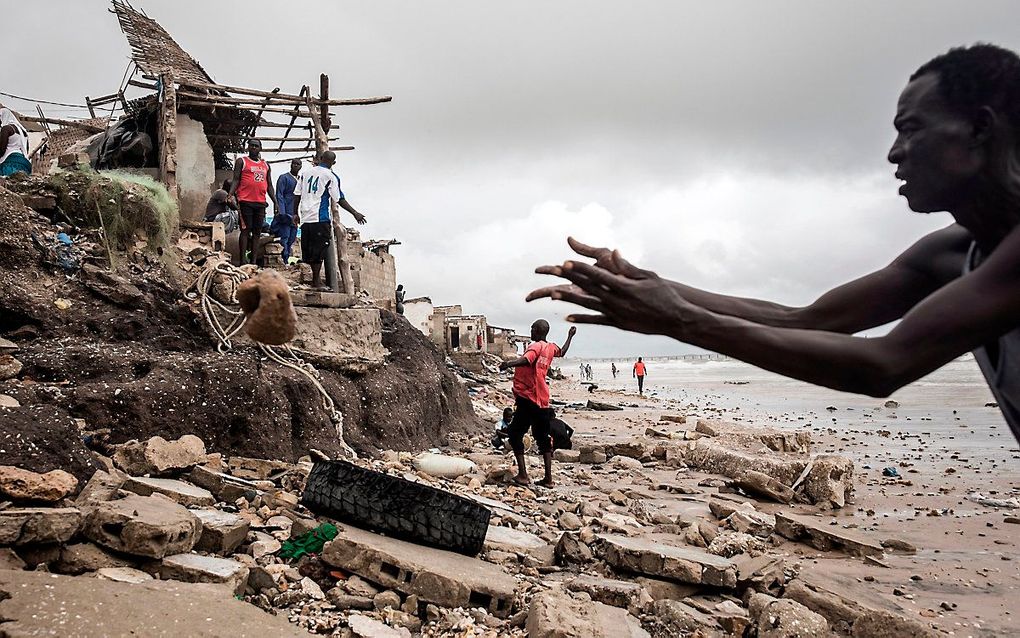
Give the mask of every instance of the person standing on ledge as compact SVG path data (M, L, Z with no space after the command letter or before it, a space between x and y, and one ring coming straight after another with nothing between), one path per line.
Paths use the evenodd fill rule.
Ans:
M264 223L267 204L266 199L267 193L276 211L281 211L271 180L271 169L268 163L261 157L262 145L258 139L250 139L247 145L248 155L240 157L235 161L233 178L231 184L230 196L235 196L239 206L241 231L239 241L240 263L257 264L259 238ZM245 261L250 250L250 262Z
M301 248L303 261L310 264L312 269L312 288L323 290L321 275L322 264L333 235L333 223L337 225L339 231L343 228L338 221L332 219L332 206L336 204L352 213L360 225L366 222L366 217L357 211L347 202L341 189L338 176L331 170L336 161L336 154L332 151L324 151L316 167L308 167L301 171L294 195L294 206L301 223ZM342 234L339 241L343 241Z
M643 397L643 388L644 378L646 375L646 366L640 356L633 367L633 375L637 380L639 391L639 395Z
M531 342L522 357L499 364L500 371L514 367L513 390L516 407L508 432L508 438L518 466L518 473L513 480L520 485L530 484L525 462L523 436L530 429L544 460L545 476L539 485L549 487L553 486L552 471L552 454L550 392L546 376L554 358L565 356L576 333L576 327L572 326L562 348L546 340L550 327L547 321L540 319L531 324Z
M536 272L562 277L572 283L532 291L527 300L549 297L577 304L595 313L569 316L571 322L613 326L638 333L664 335L783 375L833 389L884 398L971 350L1015 438L1020 441L1020 55L989 43L953 49L926 62L913 73L899 98L893 125L897 134L887 156L902 184L899 189L910 209L919 213L949 212L955 222L921 238L884 268L832 289L806 307L789 307L771 302L716 294L664 278L629 263L616 251L568 240L576 253L595 260L594 265L571 259L560 266L541 266ZM883 337L864 338L853 335L897 320L901 321Z
M294 204L294 196L302 163L300 159L292 159L290 165L290 171L281 175L278 179L276 185L276 196L281 206L276 211L269 231L278 238L283 249L281 254L284 265L288 265L293 245L296 239L298 223L297 213Z

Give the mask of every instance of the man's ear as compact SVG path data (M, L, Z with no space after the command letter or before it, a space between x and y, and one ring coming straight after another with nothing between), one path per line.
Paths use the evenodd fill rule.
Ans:
M994 134L1000 122L1000 115L992 108L988 106L983 106L977 110L972 120L971 142L972 146L978 146L983 145L989 141Z

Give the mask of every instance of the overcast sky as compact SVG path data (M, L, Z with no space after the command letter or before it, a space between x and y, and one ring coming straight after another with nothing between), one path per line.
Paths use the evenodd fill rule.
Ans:
M329 73L332 97L394 96L393 103L341 109L342 140L358 150L341 154L338 169L349 200L370 218L364 236L396 239L398 277L411 297L424 295L524 332L535 317L551 319L554 338L561 341L569 306L548 301L524 304L526 292L553 280L532 274L533 267L567 259L566 235L620 248L629 259L671 278L717 291L804 305L835 284L882 266L921 235L950 222L945 215L921 216L908 211L886 160L897 96L914 68L952 46L983 40L1020 50L1020 2L790 2L489 2L485 1L373 2L136 1L221 83L293 92ZM104 0L41 1L5 4L5 44L18 54L5 66L0 91L72 103L116 90L129 59L129 48ZM573 348L577 356L648 356L693 351L682 343L583 326ZM0 98L15 108L31 111L24 102ZM47 106L52 116L79 114Z

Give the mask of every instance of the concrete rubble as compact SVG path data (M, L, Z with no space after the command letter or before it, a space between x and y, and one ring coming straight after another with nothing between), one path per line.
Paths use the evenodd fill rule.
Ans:
M104 587L205 587L243 598L252 613L270 612L311 633L351 636L603 636L702 636L751 635L781 637L828 635L876 636L891 628L924 637L926 625L887 608L867 605L798 575L795 556L807 549L882 559L885 550L878 539L809 514L840 506L837 497L852 469L841 458L807 457L809 439L772 433L765 437L739 435L739 428L719 423L699 426L695 439L676 437L583 443L576 451L575 463L557 466L558 475L585 492L545 492L504 483L505 457L492 453L484 436L459 442L447 454L470 462L470 473L436 476L416 466L413 454L386 452L380 460L357 461L376 470L421 481L468 496L493 510L482 553L471 557L391 538L344 523L319 554L288 561L279 556L284 544L325 522L298 503L311 464L208 455L202 442L149 440L114 449L121 459L92 475L75 498L71 492L48 507L10 507L0 512L0 569L40 569L104 581ZM784 459L752 462L754 468L778 467L795 505L779 506L753 490L735 493L731 476L759 471L742 464L756 455L738 446L743 440ZM701 458L727 479L706 487L675 464ZM811 475L814 497L804 493ZM722 440L737 449L723 451ZM886 538L889 548L904 546Z

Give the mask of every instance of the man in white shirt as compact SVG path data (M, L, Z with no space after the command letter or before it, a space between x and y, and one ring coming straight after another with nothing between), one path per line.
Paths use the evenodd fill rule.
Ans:
M32 173L32 167L28 157L28 133L11 110L0 103L0 177L6 177L17 172Z
M305 167L298 176L298 182L294 195L294 207L297 212L301 226L301 242L302 260L311 265L313 278L312 284L313 288L322 289L321 267L333 235L333 223L342 232L343 228L332 216L332 205L336 204L351 213L359 224L366 224L366 218L351 205L347 201L340 187L339 177L331 170L336 161L336 154L331 151L324 151L317 166Z

